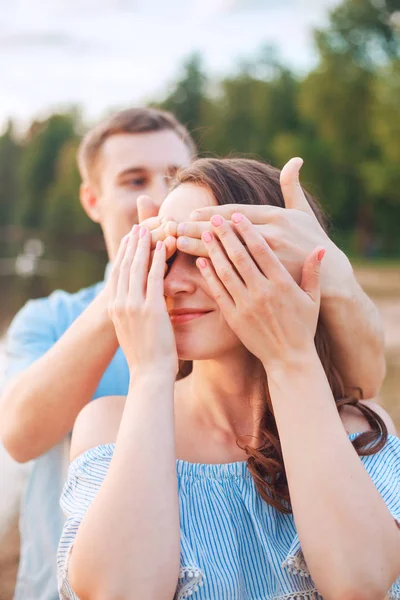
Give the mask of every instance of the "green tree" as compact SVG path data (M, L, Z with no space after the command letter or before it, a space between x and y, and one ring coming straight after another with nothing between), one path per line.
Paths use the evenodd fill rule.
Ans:
M58 155L54 171L54 179L48 189L47 193L46 204L47 208L44 222L46 229L50 235L55 236L62 234L83 234L100 232L99 226L95 224L88 218L81 205L79 199L79 191L81 179L77 166L77 152L80 140L72 139L64 144Z
M20 146L16 140L14 134L12 121L9 121L5 133L0 138L0 226L5 226L12 223L17 207L19 200L19 189L18 170L20 155Z
M203 70L201 57L197 52L189 57L183 66L183 75L173 87L172 92L158 105L164 109L170 111L184 124L188 127L197 143L201 143L201 133L203 102L205 98L207 82L206 76Z
M65 144L76 137L76 116L72 114L55 114L42 122L35 122L31 127L24 145L20 166L20 173L22 201L19 218L21 225L32 228L40 228L44 223L47 206L48 191L55 177L55 172L59 154Z

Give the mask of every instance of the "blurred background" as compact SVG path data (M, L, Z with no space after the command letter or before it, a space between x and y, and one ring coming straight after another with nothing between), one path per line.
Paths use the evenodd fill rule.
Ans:
M76 165L76 149L84 131L110 112L143 103L170 109L192 132L202 155L240 154L260 158L280 167L294 154L305 158L301 181L318 197L331 218L333 239L352 259L360 282L379 306L385 324L388 372L380 399L400 426L400 0L169 0L28 0L0 1L0 369L4 335L12 316L29 298L47 295L58 287L72 292L103 278L106 256L100 231L85 215L78 201L79 176ZM18 557L18 539L15 527L18 501L29 466L17 467L0 447L0 600L11 599Z

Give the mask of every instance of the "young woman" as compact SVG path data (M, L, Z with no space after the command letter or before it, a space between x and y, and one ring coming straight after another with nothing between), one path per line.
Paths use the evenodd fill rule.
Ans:
M359 600L381 600L390 589L390 598L400 598L400 528L400 443L389 417L379 408L346 396L319 318L319 272L325 249L316 247L305 260L302 272L290 274L247 218L240 213L240 204L271 204L277 219L285 218L278 170L252 160L199 160L180 174L178 185L162 205L161 216L171 215L177 223L187 221L192 210L218 204L239 204L230 221L214 215L202 238L209 258L196 258L178 250L166 263L166 247L171 248L171 239L159 243L151 256L151 232L136 226L123 242L109 282L110 312L132 374L128 398L104 398L88 405L77 418L72 441L72 462L61 502L67 518L59 550L59 586L61 598L88 600L171 600L192 597L197 600ZM322 223L321 213L310 197L310 205Z

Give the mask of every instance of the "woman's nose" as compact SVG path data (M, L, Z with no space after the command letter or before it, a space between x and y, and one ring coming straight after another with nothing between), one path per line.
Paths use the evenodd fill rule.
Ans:
M196 279L197 267L190 264L190 257L178 251L172 259L168 272L164 280L164 294L168 297L176 296L177 294L184 293L190 294L196 290Z

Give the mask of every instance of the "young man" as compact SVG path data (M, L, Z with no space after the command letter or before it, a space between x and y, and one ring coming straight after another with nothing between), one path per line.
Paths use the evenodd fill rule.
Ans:
M9 453L21 463L36 458L21 512L21 559L15 600L57 600L55 557L63 522L59 501L68 463L69 433L79 412L91 399L109 395L126 395L129 382L126 362L118 345L114 329L108 315L107 288L101 282L74 294L57 291L46 298L28 302L13 321L8 334L8 382L3 392L0 407L0 436ZM169 114L153 109L132 109L117 114L89 133L82 142L79 154L79 164L82 177L81 200L87 215L102 226L110 261L114 259L121 239L138 220L137 197L143 194L150 196L155 204L146 206L141 198L141 218L154 214L167 193L176 169L189 163L196 151L188 132ZM367 397L374 395L380 386L384 372L383 348L380 322L375 308L359 287L344 255L330 242L330 267L324 276L322 308L325 324L334 342L336 356L347 385L362 386ZM301 198L298 177L299 164L290 163L282 184L288 209L287 219L274 224L274 236L289 241L285 259L300 263L305 249L321 235L313 220L303 218L307 208ZM252 215L257 223L266 223L266 236L268 240L270 206L261 207Z

